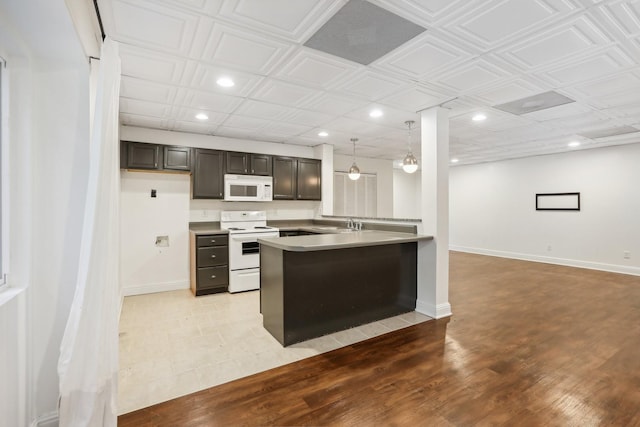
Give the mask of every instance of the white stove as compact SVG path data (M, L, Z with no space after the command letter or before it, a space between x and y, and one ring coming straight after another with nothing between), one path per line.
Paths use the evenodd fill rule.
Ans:
M271 237L279 237L279 229L266 225L266 211L221 211L221 228L227 230L229 234L229 293L260 289L260 262L258 238Z

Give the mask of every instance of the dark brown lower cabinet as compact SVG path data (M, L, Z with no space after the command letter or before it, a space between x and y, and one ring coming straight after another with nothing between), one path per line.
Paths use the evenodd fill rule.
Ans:
M396 244L300 252L288 251L264 244L260 248L260 300L264 327L284 346L411 311L416 308L417 286L417 243L412 242Z
M195 296L205 295L213 293L224 292L228 290L229 275L228 266L228 236L224 234L201 235L195 236L192 234L190 243L191 249L191 255L190 259L191 269L191 289Z

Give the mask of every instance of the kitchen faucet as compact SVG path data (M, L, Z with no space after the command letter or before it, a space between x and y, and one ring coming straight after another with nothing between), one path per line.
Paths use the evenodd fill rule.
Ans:
M354 229L355 225L353 218L349 218L347 222L347 228L351 230L352 229Z

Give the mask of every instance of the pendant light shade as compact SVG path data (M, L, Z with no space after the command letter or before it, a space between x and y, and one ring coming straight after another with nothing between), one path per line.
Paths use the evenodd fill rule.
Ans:
M403 170L408 173L413 173L417 171L418 167L418 162L416 158L412 153L408 153L406 157L404 159L402 165Z
M413 154L411 148L411 127L416 122L412 121L406 121L405 123L408 127L408 152L403 161L402 166L403 170L407 173L414 173L418 168L418 162L416 158Z
M359 140L356 138L351 138L351 140L353 144L353 163L349 170L348 175L348 177L352 180L358 180L360 176L360 170L356 164L355 157L355 143Z

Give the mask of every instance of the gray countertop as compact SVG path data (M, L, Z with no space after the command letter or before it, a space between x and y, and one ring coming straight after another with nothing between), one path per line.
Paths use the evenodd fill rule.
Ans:
M273 238L259 238L258 242L265 245L288 251L299 252L339 249L347 248L394 244L414 242L428 240L432 240L433 236L420 235L408 233L391 232L370 230L346 232L338 232L327 230L327 234L322 234Z
M216 234L228 234L228 230L220 228L220 222L203 222L199 223L195 223L189 223L189 229L190 233L197 235Z

